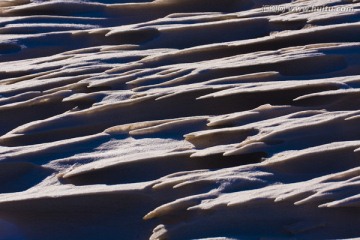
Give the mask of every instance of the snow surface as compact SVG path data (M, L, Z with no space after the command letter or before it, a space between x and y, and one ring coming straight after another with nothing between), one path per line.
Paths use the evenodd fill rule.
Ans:
M1 0L0 8L0 240L26 240L179 239L357 239L360 235L360 2L348 0L87 0ZM304 12L293 11L277 12L264 11L263 5L277 5L285 9L326 6L353 8L347 12L322 11Z

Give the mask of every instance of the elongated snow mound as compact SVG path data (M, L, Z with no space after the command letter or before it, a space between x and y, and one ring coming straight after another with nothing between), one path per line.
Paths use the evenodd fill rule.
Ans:
M113 0L3 0L0 6L0 240L106 240L261 239L360 239L360 3L355 0Z

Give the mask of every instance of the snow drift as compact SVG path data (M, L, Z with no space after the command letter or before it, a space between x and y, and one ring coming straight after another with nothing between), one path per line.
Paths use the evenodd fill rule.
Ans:
M5 0L0 3L0 240L145 239L352 239L360 237L360 2L344 0L157 0L153 1L137 0ZM325 6L338 7L349 11L294 11L290 10ZM268 11L263 5L271 5L285 11Z

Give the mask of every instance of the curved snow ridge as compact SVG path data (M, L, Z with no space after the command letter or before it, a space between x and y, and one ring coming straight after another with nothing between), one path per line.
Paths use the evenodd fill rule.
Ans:
M0 239L48 240L97 239L172 239L355 239L360 237L360 107L360 54L359 1L337 0L266 0L4 0L0 5Z

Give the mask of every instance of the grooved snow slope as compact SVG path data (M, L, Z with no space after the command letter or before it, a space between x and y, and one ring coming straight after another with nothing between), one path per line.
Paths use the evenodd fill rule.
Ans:
M351 239L360 236L360 2L347 0L166 0L1 0L0 8L0 240L121 240L245 239ZM292 11L295 7L302 8L332 6L332 11ZM282 12L264 10L263 5L281 6Z

